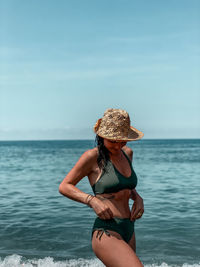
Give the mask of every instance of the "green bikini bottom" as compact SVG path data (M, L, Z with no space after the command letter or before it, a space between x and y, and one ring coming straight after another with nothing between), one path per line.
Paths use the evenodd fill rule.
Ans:
M94 223L92 231L92 237L95 230L98 230L96 237L100 236L99 237L100 240L103 233L104 233L109 236L110 236L109 230L114 231L120 234L124 241L128 243L130 240L134 232L134 221L130 221L130 219L128 218L114 218L107 220L99 219L101 218L97 217Z

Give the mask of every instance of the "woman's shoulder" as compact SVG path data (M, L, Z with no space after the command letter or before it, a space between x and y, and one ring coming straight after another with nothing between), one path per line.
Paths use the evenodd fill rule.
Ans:
M125 146L122 148L123 150L129 158L131 161L133 156L133 151L130 147L126 146Z
M98 156L98 150L96 146L95 148L91 149L88 150L83 153L82 158L83 158L87 161L96 161Z
M79 159L74 167L79 169L82 171L80 172L88 173L84 176L87 176L89 172L93 169L97 159L97 151L94 147L94 149L90 149L84 152Z

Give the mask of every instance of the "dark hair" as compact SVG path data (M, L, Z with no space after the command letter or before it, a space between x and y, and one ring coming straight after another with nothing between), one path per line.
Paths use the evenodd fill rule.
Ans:
M109 152L105 146L104 145L104 139L98 135L96 135L96 139L95 140L97 145L98 151L97 163L100 169L103 169L101 170L105 171L105 168L109 159Z

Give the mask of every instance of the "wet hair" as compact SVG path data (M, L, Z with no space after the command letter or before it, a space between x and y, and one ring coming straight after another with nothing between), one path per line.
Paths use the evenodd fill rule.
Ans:
M109 159L109 153L108 149L104 146L104 138L103 138L98 135L96 135L96 139L95 140L97 145L98 151L97 163L100 169L104 171L105 171L105 168Z

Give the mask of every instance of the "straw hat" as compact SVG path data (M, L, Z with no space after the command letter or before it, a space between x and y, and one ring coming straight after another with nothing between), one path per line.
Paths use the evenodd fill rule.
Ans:
M112 140L125 141L129 141L138 140L142 138L144 134L140 131L130 125L130 120L129 115L125 110L119 109L107 109L104 114L103 118L99 119L96 123L94 127L94 132L101 137Z

